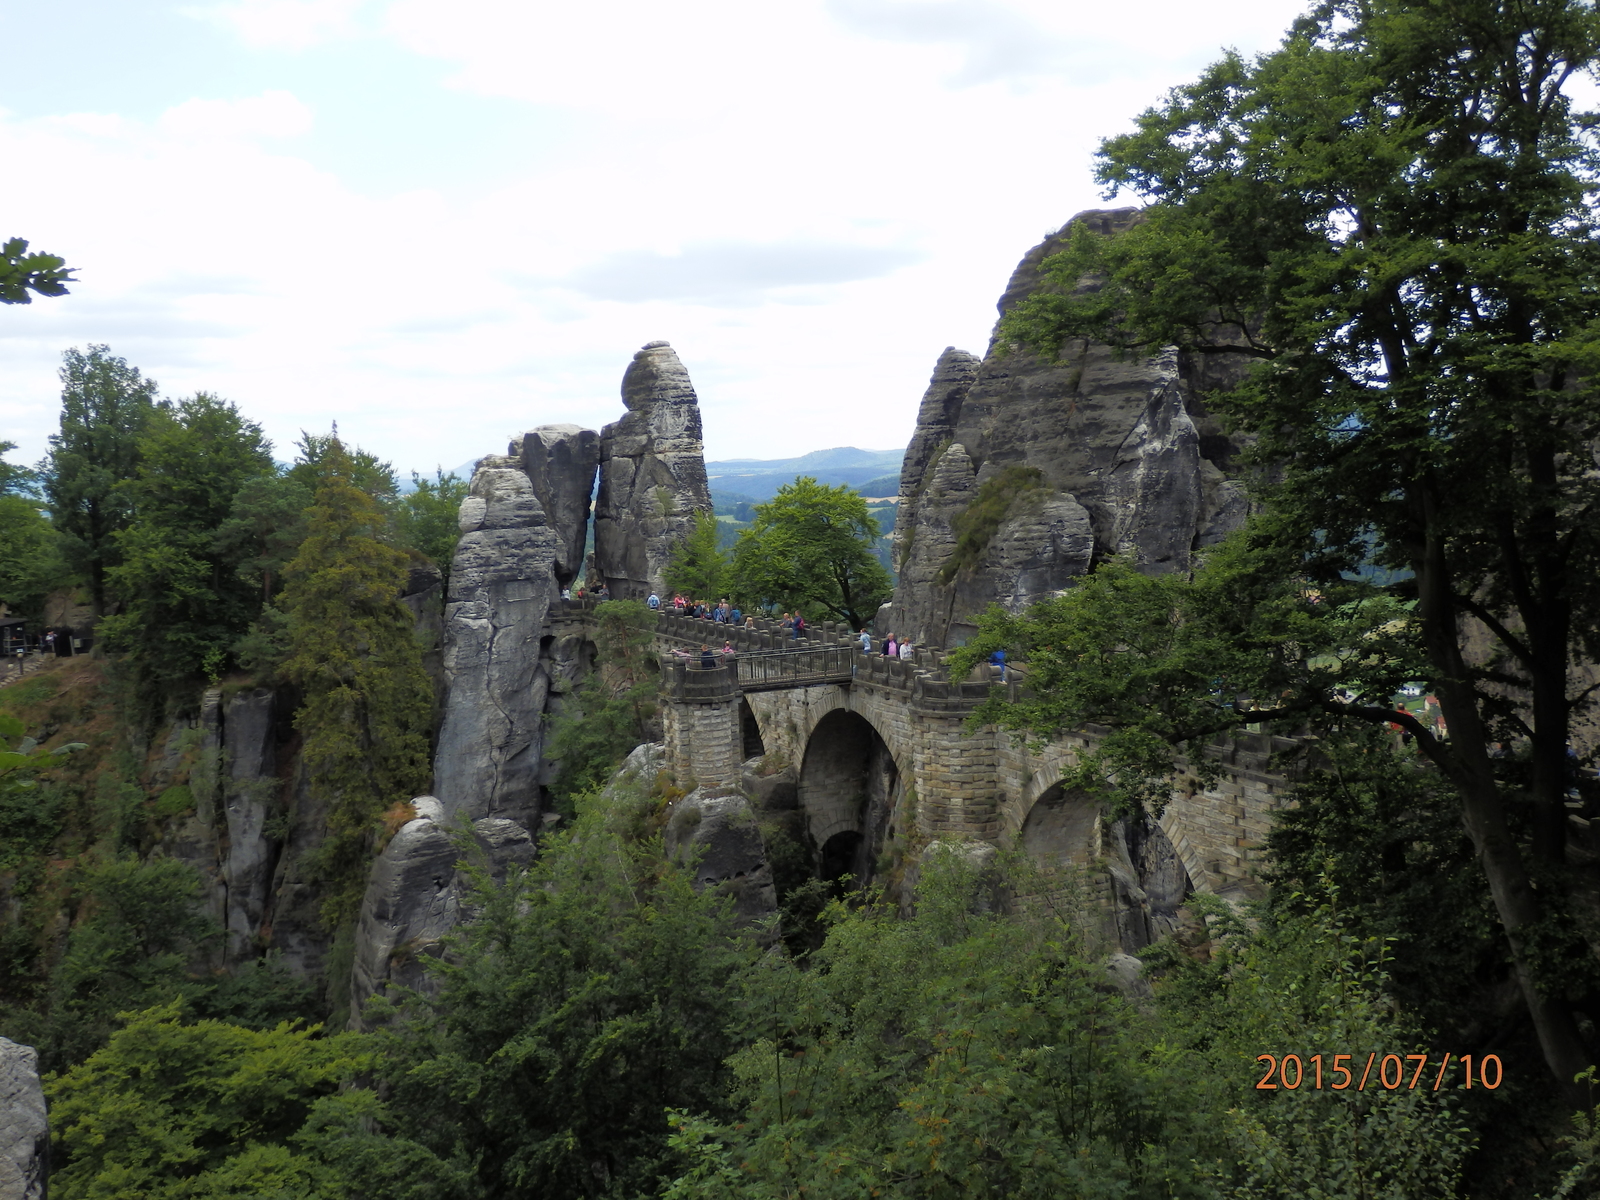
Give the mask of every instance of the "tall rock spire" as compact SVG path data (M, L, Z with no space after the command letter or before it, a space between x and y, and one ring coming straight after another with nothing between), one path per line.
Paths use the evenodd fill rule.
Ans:
M664 591L664 576L677 545L689 535L696 514L712 510L704 461L700 410L688 373L667 341L652 341L636 353L624 376L621 395L628 412L601 432L600 479L595 511L595 565L614 597L643 599L650 592Z

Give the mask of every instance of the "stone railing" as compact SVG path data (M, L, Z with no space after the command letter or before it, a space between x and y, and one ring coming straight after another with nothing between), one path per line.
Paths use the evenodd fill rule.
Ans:
M799 639L771 618L755 617L736 625L687 616L665 608L657 611L655 638L664 651L688 651L688 658L663 658L663 681L672 697L686 700L730 688L765 690L847 681L904 691L923 707L969 709L988 696L992 686L1001 683L999 668L982 663L963 681L950 681L944 649L918 648L912 658L889 658L876 651L861 651L858 634L843 623L826 621L808 625ZM720 684L702 676L697 656L704 647L720 656L725 646L733 647L735 661L750 660ZM590 622L597 601L587 598L553 603L550 613L552 621ZM1017 698L1021 671L1013 665L1006 681L1011 700Z

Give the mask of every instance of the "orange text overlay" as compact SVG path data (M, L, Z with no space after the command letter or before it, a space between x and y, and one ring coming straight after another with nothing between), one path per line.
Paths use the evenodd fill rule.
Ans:
M1500 1058L1493 1054L1481 1056L1447 1054L1431 1069L1428 1054L1383 1054L1373 1052L1363 1055L1351 1053L1277 1056L1264 1053L1256 1057L1265 1072L1255 1086L1259 1090L1296 1090L1301 1088L1362 1091L1370 1089L1409 1090L1420 1086L1437 1092L1449 1079L1453 1082L1464 1080L1465 1088L1481 1087L1492 1091L1500 1086L1503 1073Z

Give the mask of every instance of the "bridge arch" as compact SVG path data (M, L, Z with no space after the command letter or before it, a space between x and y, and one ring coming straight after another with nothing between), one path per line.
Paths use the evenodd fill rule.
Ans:
M870 881L878 858L893 833L896 819L909 780L879 730L863 715L841 706L825 712L809 731L797 779L798 802L818 856L818 874L833 881L848 872L858 884Z

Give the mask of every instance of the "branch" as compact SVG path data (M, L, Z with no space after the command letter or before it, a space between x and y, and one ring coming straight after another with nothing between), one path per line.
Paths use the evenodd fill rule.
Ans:
M1484 623L1515 655L1525 668L1532 669L1531 653L1521 640L1511 634L1499 620L1478 602L1467 596L1452 593L1452 602L1470 613Z

